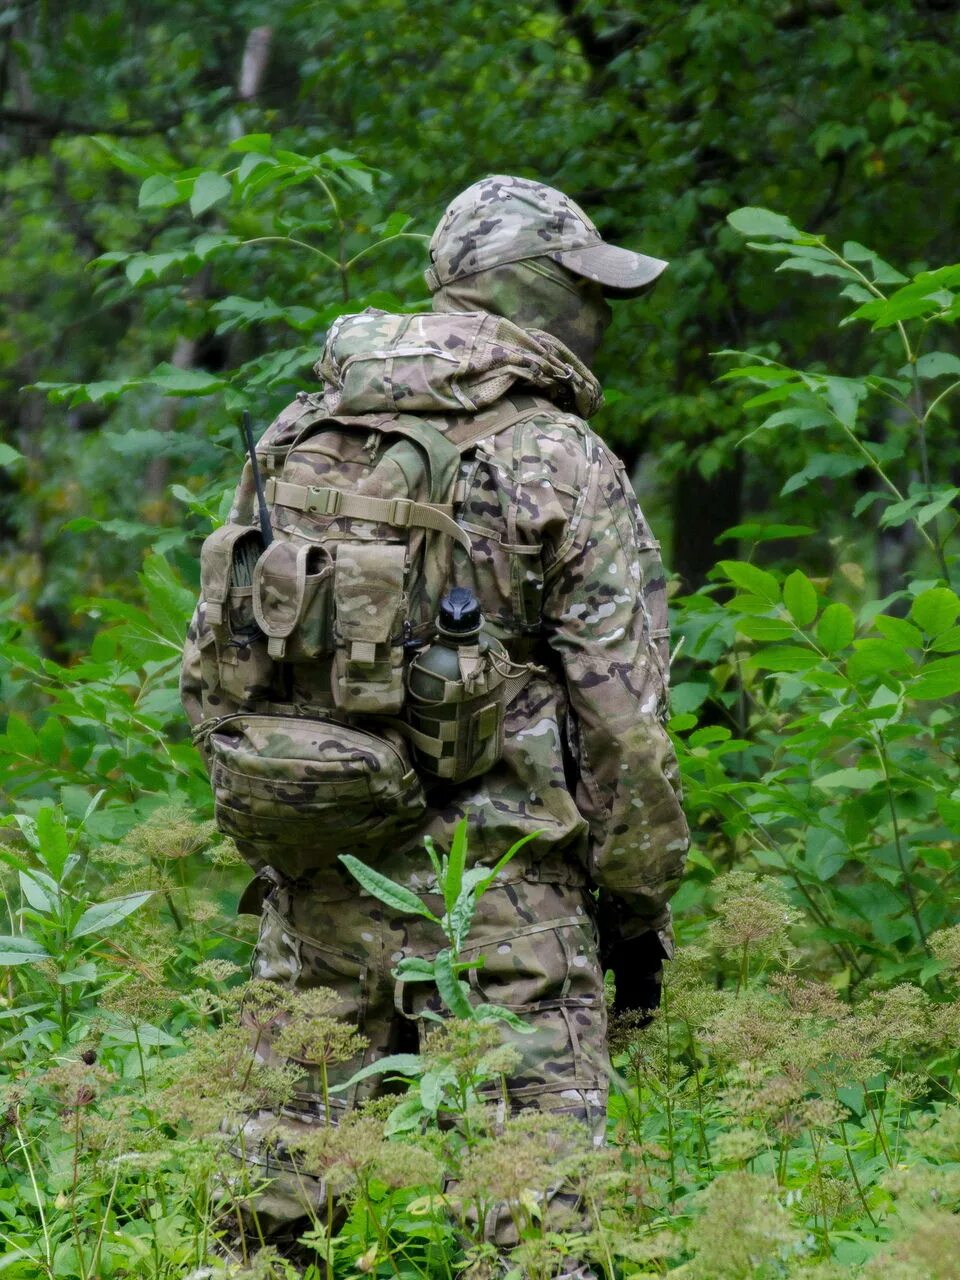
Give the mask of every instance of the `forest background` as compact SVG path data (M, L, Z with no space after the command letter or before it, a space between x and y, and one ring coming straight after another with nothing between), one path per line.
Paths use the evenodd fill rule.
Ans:
M620 1173L604 1172L589 1251L604 1275L883 1275L922 1280L960 1275L956 838L960 827L955 696L960 689L956 538L960 467L954 397L960 387L956 250L960 17L950 1L760 0L692 4L304 2L20 4L0 13L0 283L0 640L0 791L7 816L2 862L8 919L0 1031L6 1083L0 1226L10 1276L185 1275L204 1265L218 1229L216 1126L170 1102L214 1034L226 1035L251 935L232 916L243 873L209 829L210 797L175 698L177 654L196 589L198 543L221 517L242 459L237 420L245 407L262 428L311 375L326 326L345 310L424 308L425 239L451 195L486 172L536 175L574 196L610 238L672 261L650 297L620 306L597 367L608 398L594 425L625 456L674 578L673 721L697 843L676 905L681 953L664 1013L643 1036L623 1029L611 1126ZM455 1249L416 1181L398 1187L379 1167L351 1183L352 1213L335 1246L318 1236L317 1263L340 1274L447 1275ZM534 1215L523 1220L532 1247L551 1248ZM241 1078L230 1105L249 1105L249 1080Z

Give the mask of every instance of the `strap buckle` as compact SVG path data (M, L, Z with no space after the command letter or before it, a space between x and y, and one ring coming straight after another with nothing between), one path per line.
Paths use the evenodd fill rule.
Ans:
M412 511L414 504L412 500L404 498L391 499L387 522L399 528L408 528L411 523Z
M343 495L339 490L327 487L312 486L308 487L309 501L306 510L310 513L333 516L338 515L341 508Z

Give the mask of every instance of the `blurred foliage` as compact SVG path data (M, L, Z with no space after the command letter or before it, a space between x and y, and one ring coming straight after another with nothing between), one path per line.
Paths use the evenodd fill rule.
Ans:
M10 925L4 952L3 1053L25 1082L7 1090L10 1179L0 1199L12 1275L168 1274L205 1261L218 1221L207 1192L222 1182L221 1099L198 1087L229 1049L242 1112L250 1079L225 982L247 952L226 912L241 873L229 848L209 842L207 781L187 736L174 689L179 647L195 590L197 541L221 517L242 456L236 421L246 407L261 426L303 385L332 318L364 306L425 307L423 242L448 198L485 172L518 172L550 180L583 203L609 238L673 259L652 296L620 306L598 370L610 395L596 423L628 460L676 570L673 722L697 844L676 902L681 946L664 1014L645 1035L621 1027L611 1128L624 1146L591 1242L605 1275L621 1264L642 1274L946 1277L956 1256L957 782L960 636L956 570L960 275L950 239L957 217L955 104L960 17L951 3L770 0L612 7L586 0L533 4L298 2L47 5L21 1L0 15L1 286L8 305L0 323L0 693L6 706L0 764L10 842L0 853ZM398 1153L378 1135L374 1193L353 1198L341 1267L392 1272L393 1244L370 1234L379 1211L405 1241L450 1230L412 1173L404 1186L376 1182ZM164 1112L178 1071L202 1116Z
M777 496L795 457L735 447L742 433L738 388L716 383L711 351L751 347L776 360L787 343L794 363L843 365L855 355L860 333L824 327L837 313L819 281L773 276L762 261L745 260L724 215L742 205L776 206L802 227L865 243L909 272L945 260L957 214L955 108L960 20L953 4L754 0L616 7L583 0L477 6L467 2L276 4L113 4L10 4L0 26L3 261L0 282L9 309L0 329L0 416L6 443L24 455L22 464L0 454L0 534L5 550L0 588L48 653L70 654L91 630L73 596L123 591L151 542L178 554L173 527L191 527L182 489L203 494L239 457L232 423L240 396L252 399L261 423L309 376L311 357L345 293L339 269L305 247L271 240L226 253L219 237L288 236L291 226L339 264L410 219L409 231L427 235L455 190L489 171L540 175L582 201L607 235L672 259L672 268L650 299L621 306L598 372L613 393L598 423L634 464L688 586L700 585L714 557L713 538L776 503L783 521L817 528L810 551L826 570L861 478L822 474L816 487ZM353 264L348 284L351 306L388 292L408 306L424 305L423 248L403 238ZM857 546L869 576L895 577L905 558L896 535ZM106 384L85 403L51 403L17 388L41 382ZM284 149L324 171L349 152L329 186L276 173ZM224 373L248 365L236 396L218 390ZM143 378L139 394L112 402L110 385ZM241 134L268 135L269 142L230 151ZM217 392L206 401L167 398L206 387Z

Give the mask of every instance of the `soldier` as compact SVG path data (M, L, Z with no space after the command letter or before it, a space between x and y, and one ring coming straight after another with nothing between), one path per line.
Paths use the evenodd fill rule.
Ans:
M665 583L658 550L620 462L586 423L602 399L590 367L610 318L609 298L637 296L652 285L666 263L605 242L574 201L541 182L495 175L470 186L448 206L430 242L433 315L402 319L370 313L336 322L318 370L325 385L318 412L362 426L365 416L411 410L444 432L483 413L492 426L462 452L453 513L470 546L454 545L442 585L473 590L489 627L517 663L536 662L535 673L507 708L503 755L489 770L458 785L433 784L415 830L386 841L364 859L424 896L435 889L421 850L425 834L445 849L458 819L469 817L471 860L490 864L519 837L538 831L483 898L468 954L485 958L472 980L482 998L517 1012L535 1034L513 1037L523 1061L506 1084L511 1104L582 1119L602 1141L608 1077L603 969L614 969L617 1007L649 1009L658 1002L661 961L671 953L669 899L679 882L688 842L674 755L663 726L669 674ZM294 988L329 986L342 998L342 1013L371 1043L364 1055L337 1068L344 1080L361 1064L414 1043L424 1024L390 972L403 955L434 953L441 941L426 920L395 916L365 895L333 860L299 875L268 868L253 975ZM250 675L239 693L203 656L214 652L221 605L211 618L208 592L192 622L184 657L181 695L191 721L257 705L265 692ZM303 1217L306 1178L294 1176L268 1139L276 1119L264 1113L248 1122L243 1153L275 1181L262 1201L261 1221L272 1228ZM472 369L464 351L493 331L482 373L469 384L451 382L451 352ZM317 1121L317 1090L304 1086L282 1119L287 1133ZM305 419L302 395L260 441L264 458ZM231 520L256 524L248 474ZM417 363L408 366L410 322L421 337ZM377 1083L371 1079L337 1106L351 1106ZM257 1051L270 1058L268 1035Z

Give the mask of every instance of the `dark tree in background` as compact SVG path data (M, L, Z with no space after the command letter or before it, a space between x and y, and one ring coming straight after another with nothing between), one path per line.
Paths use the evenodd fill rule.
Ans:
M300 154L347 150L381 173L371 196L344 203L339 225L319 191L277 196L271 212L277 235L293 210L336 255L358 252L372 223L399 209L424 233L456 190L487 172L518 172L552 181L583 203L609 237L671 259L672 268L652 296L621 307L598 372L612 395L597 424L627 458L671 543L671 566L689 587L700 583L717 556L716 535L748 516L808 522L827 539L838 534L832 490L820 486L782 499L778 489L794 462L788 444L737 452L744 421L736 394L716 382L720 349L753 347L842 371L855 351L837 348L814 280L773 272L726 228L725 214L743 204L781 209L799 226L867 244L907 269L951 260L958 208L955 118L960 16L954 4L741 0L613 6L581 0L480 5L452 0L341 0L315 7L290 2L108 3L12 4L0 26L0 136L3 239L0 404L4 438L25 460L0 472L0 589L48 649L69 651L78 621L70 612L75 595L120 591L158 529L183 522L170 487L233 471L228 400L170 402L155 391L67 408L18 389L33 382L127 379L159 364L215 373L280 347L284 321L266 315L245 326L225 324L222 303L231 296L345 305L380 288L406 305L425 300L422 242L406 239L357 265L350 284L286 246L267 245L160 273L151 288L136 290L124 275L87 266L106 251L173 251L202 227L248 239L262 234L262 218L219 207L194 215L182 204L137 207L138 163L159 169L223 170L230 140L242 133L265 132ZM258 391L262 419L312 376L305 359ZM91 135L132 156L123 170ZM76 518L95 520L99 528L62 532ZM305 347L320 342L320 332L298 335Z

